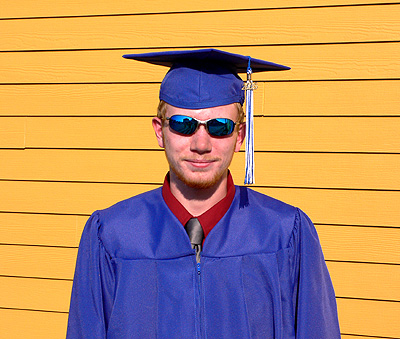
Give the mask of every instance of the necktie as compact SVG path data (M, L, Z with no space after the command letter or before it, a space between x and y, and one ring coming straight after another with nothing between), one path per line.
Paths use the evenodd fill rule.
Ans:
M192 245L192 248L196 250L196 260L198 264L200 261L200 255L202 248L202 244L204 237L204 233L201 225L197 218L192 218L186 223L185 228L189 238Z

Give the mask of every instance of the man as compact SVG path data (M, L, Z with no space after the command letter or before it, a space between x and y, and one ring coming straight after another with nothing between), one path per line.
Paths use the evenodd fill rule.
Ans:
M107 209L95 212L88 221L81 239L72 294L67 338L278 338L282 339L299 338L340 338L334 293L315 229L308 217L298 209L244 187L235 186L228 169L234 153L239 151L245 137L242 105L244 101L243 84L236 72L251 68L255 71L288 69L283 66L238 55L210 49L206 50L151 53L125 57L171 67L160 88L160 103L157 116L152 121L159 147L164 147L170 170L165 179L163 187L125 200Z

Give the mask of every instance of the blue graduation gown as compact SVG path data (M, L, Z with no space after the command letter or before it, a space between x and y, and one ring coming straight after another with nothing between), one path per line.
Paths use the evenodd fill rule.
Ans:
M86 338L107 339L136 338L144 339L159 338L204 338L217 339L230 338L321 339L340 338L334 291L325 263L315 228L307 216L300 210L245 187L236 186L235 197L229 210L205 239L200 265L196 264L195 254L185 230L164 202L160 188L125 200L107 209L95 212L88 221L81 238L72 293L67 335L68 339Z

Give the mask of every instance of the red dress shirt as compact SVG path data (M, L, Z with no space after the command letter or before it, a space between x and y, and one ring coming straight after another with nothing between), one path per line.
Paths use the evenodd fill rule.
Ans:
M212 207L202 214L197 217L199 221L202 226L204 233L205 238L211 230L225 214L228 210L233 200L235 193L235 188L232 176L228 171L227 184L227 192L226 196ZM169 179L169 173L167 173L164 182L162 189L162 193L164 200L169 208L182 224L184 227L189 219L194 217L186 209L175 197L171 192L170 188Z

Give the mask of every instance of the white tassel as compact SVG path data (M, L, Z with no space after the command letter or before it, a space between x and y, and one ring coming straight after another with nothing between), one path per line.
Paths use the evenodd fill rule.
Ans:
M257 89L258 86L251 80L251 76L252 72L250 65L250 56L249 59L249 63L247 71L247 80L243 88L246 92L246 142L245 146L246 156L246 167L244 185L250 185L255 183L254 168L254 120L253 122L254 115L253 92L254 89Z

